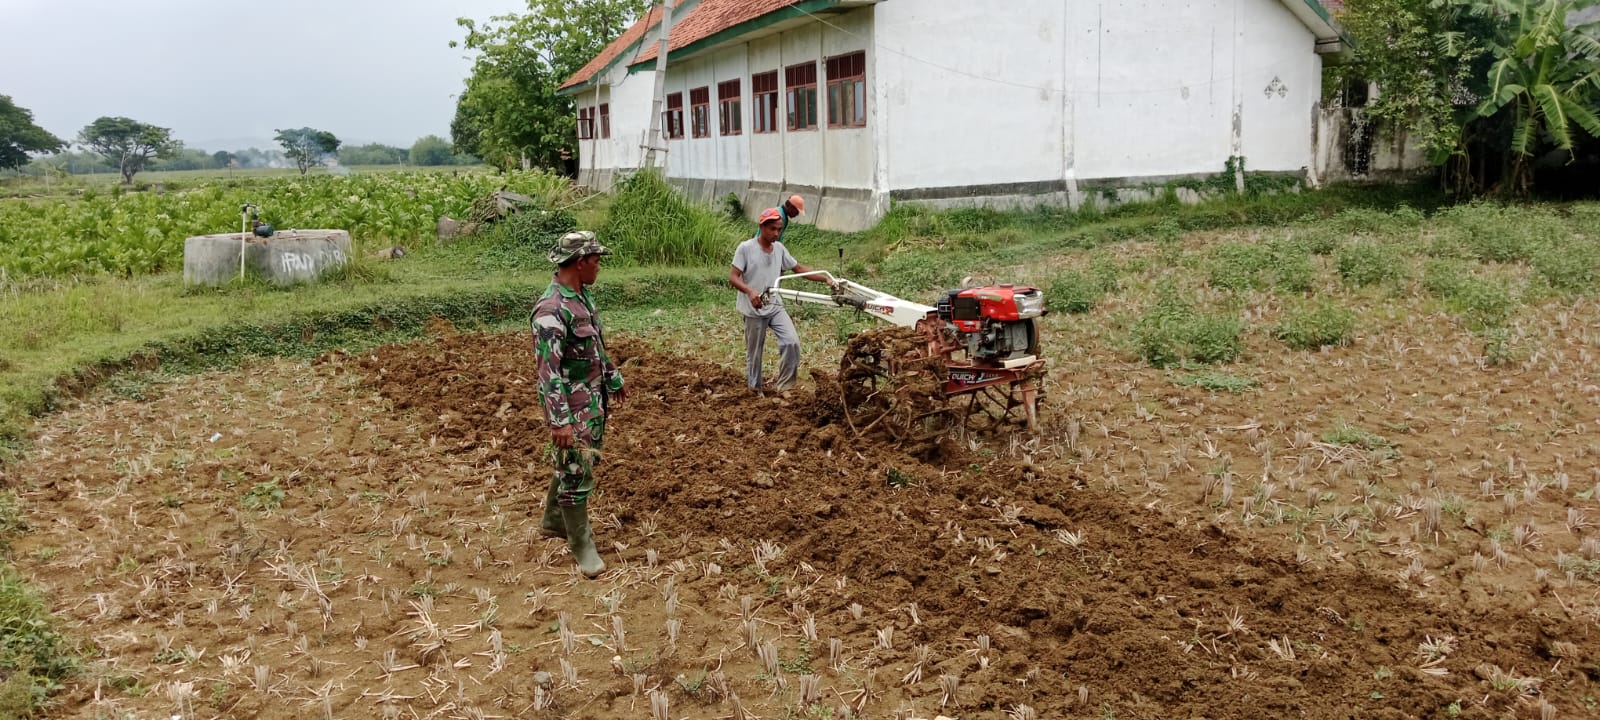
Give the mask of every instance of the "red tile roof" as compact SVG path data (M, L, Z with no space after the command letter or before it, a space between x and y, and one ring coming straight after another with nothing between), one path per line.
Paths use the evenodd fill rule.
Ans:
M613 62L618 57L655 27L660 17L659 7L652 7L649 12L580 69L562 85L561 90L577 86L587 82ZM651 56L654 57L654 45L650 44Z
M669 53L743 23L797 3L801 0L702 0L683 17L675 16L670 38ZM633 62L640 63L656 59L657 46L653 44L643 50Z

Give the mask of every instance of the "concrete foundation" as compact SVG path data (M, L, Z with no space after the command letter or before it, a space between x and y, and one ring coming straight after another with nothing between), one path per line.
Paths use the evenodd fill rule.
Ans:
M341 230L291 230L279 232L268 238L232 233L190 237L185 242L184 265L184 282L190 284L218 285L239 277L241 268L240 253L244 254L244 271L275 284L284 285L316 281L326 271L347 264L352 252L352 242L348 232Z

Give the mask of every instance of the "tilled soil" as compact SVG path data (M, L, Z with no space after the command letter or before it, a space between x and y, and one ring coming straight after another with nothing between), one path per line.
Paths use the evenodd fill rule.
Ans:
M609 572L596 581L577 580L561 543L537 537L546 448L525 335L444 335L309 365L284 362L177 383L144 402L114 402L61 414L36 438L37 454L12 473L34 531L18 540L13 553L98 662L69 688L54 715L228 717L647 717L655 689L676 718L781 717L1027 717L1138 717L1566 717L1592 711L1600 665L1590 625L1479 604L1466 611L1446 593L1421 593L1353 565L1319 566L1239 531L1136 505L1087 478L1025 460L1025 438L981 437L946 443L936 460L918 459L876 436L857 438L810 391L756 398L731 370L626 342L616 348L630 394L611 420L592 512ZM547 693L534 673L552 675Z
M901 660L919 643L930 646L940 674L960 674L963 696L992 711L1026 702L1048 718L1084 712L1104 704L1145 716L1272 717L1420 716L1441 711L1455 701L1496 695L1478 676L1554 665L1550 638L1583 637L1585 630L1496 613L1469 614L1412 596L1387 579L1351 571L1312 570L1213 526L1183 526L1099 492L1083 490L1078 478L1039 476L1009 459L948 448L939 465L919 461L873 437L853 438L813 397L755 398L741 391L741 377L731 371L626 345L617 351L632 392L630 403L615 414L602 472L605 496L596 504L628 524L649 516L666 534L739 544L778 543L789 558L850 581L808 609L853 636L871 635L876 627L849 619L848 605L915 609L922 622L897 622ZM534 461L543 449L538 427L536 396L530 384L504 381L528 371L520 337L457 338L419 353L396 347L363 364L398 408L420 409L459 430L458 451L504 436L498 451L507 461ZM1597 675L1593 650L1539 687L1539 698L1577 701ZM1432 665L1418 645L1454 637L1454 651ZM1534 696L1501 693L1483 709L1505 710ZM993 644L984 668L973 651L975 638L986 633ZM1405 682L1382 683L1391 673Z

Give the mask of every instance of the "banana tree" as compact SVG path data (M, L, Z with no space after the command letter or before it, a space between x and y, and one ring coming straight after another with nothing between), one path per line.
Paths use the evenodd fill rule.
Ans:
M1495 61L1489 72L1486 97L1476 109L1475 117L1486 120L1498 118L1509 122L1509 163L1501 188L1513 194L1526 194L1532 183L1531 159L1548 144L1571 153L1579 131L1600 139L1600 40L1596 39L1600 23L1569 26L1568 18L1571 11L1599 5L1600 0L1477 0L1473 11L1495 19L1496 35L1488 44Z

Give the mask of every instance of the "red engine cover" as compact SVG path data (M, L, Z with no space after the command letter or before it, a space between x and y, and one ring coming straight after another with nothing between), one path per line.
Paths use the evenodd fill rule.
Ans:
M978 299L981 315L985 318L998 321L1016 321L1020 319L1016 295L1036 292L1035 288L1023 286L1004 285L966 289L960 293L960 297L969 297Z

